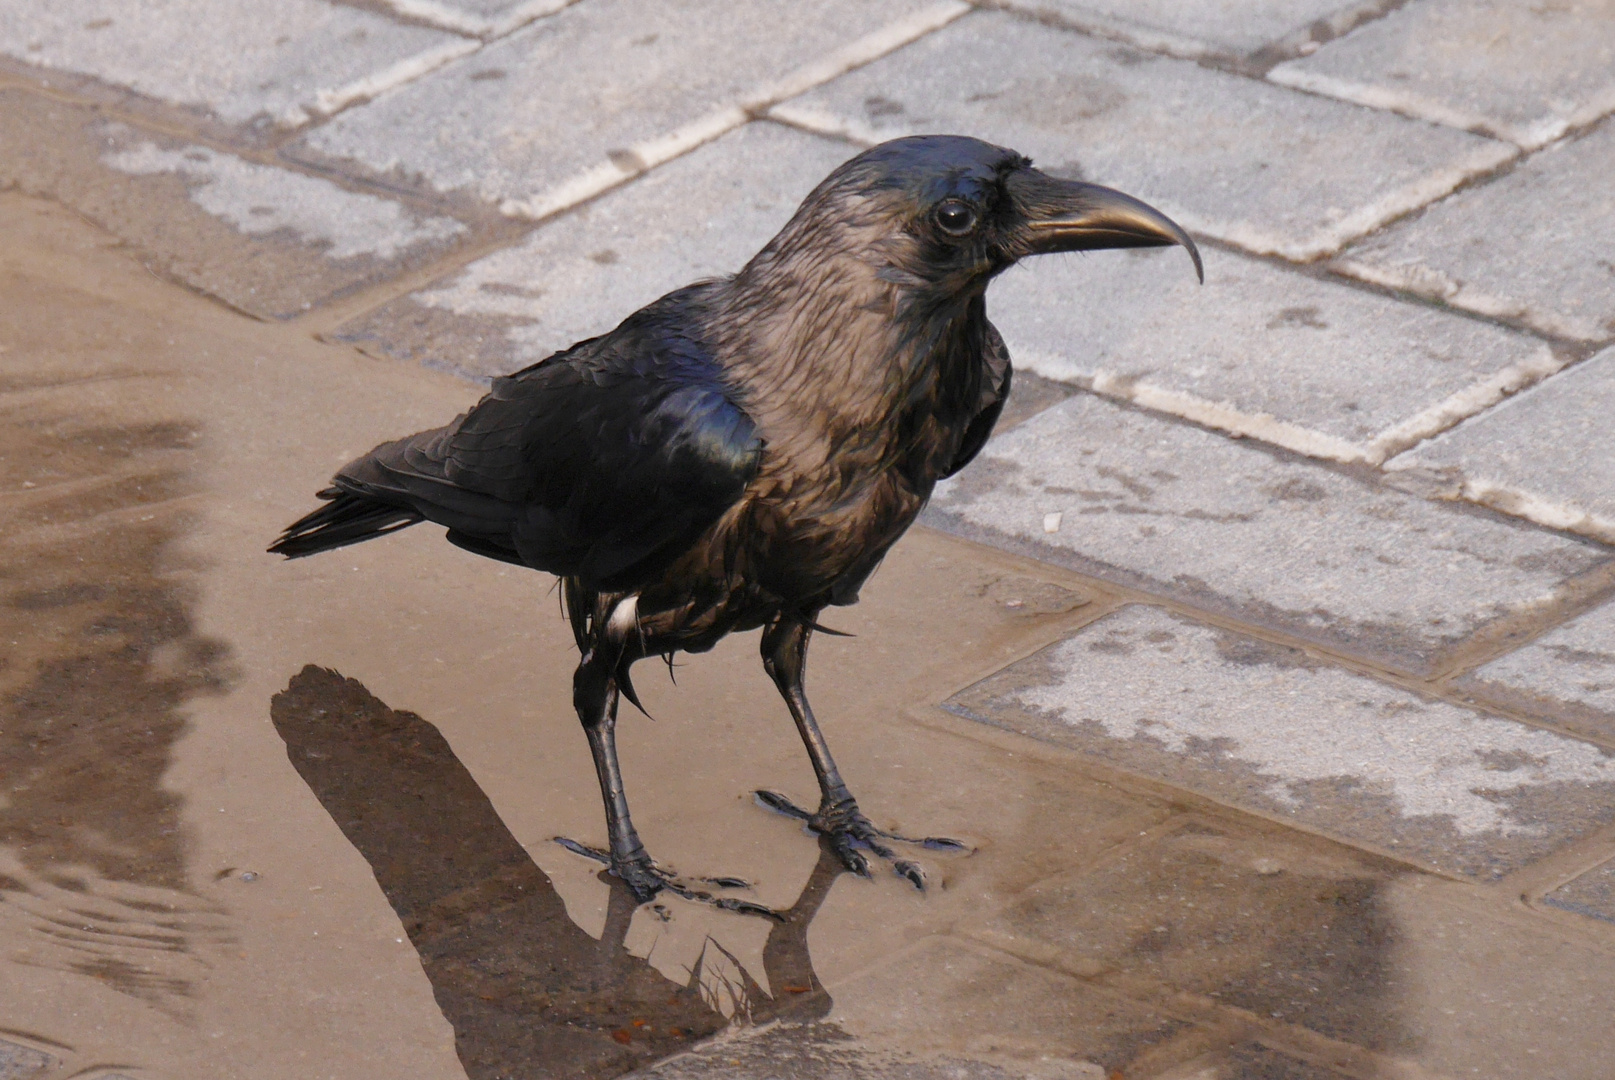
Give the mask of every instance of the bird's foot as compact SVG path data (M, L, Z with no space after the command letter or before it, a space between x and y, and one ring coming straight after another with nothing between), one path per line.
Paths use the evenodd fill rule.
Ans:
M657 864L646 853L636 859L619 859L607 851L589 846L565 837L554 837L555 842L575 853L605 865L612 876L621 880L640 903L649 902L664 890L686 899L707 904L720 909L779 920L780 914L765 906L736 897L716 896L701 886L709 886L719 889L749 889L750 882L734 877L711 877L686 879Z
M895 873L923 891L925 887L925 873L919 863L899 856L886 842L891 841L943 852L970 853L973 849L959 841L942 837L911 838L880 829L864 816L853 799L849 798L833 805L822 805L816 813L810 813L779 793L761 790L753 794L764 808L804 821L808 828L824 836L847 869L866 877L872 877L866 851L889 863Z

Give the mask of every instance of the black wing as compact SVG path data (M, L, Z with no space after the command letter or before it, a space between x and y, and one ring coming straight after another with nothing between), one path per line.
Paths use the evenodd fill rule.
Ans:
M451 541L482 554L581 579L593 589L633 589L686 549L737 501L757 470L762 444L749 417L733 401L710 350L693 329L699 323L696 287L672 294L642 310L604 338L592 339L498 381L480 403L448 426L384 445L343 469L335 479L337 489L408 510L448 527Z
M984 375L978 409L969 424L958 452L943 478L953 475L963 469L979 452L988 440L1008 398L1011 386L1013 369L1006 345L996 328L987 321L983 353Z

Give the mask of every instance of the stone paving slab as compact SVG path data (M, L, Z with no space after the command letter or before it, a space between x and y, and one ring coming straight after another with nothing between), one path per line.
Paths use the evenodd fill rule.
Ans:
M555 13L578 0L379 0L388 8L409 19L426 22L455 32L489 38L502 36L538 18Z
M1168 986L1259 1017L1293 1046L1296 1027L1381 1053L1402 1051L1408 1042L1389 986L1394 980L1395 918L1383 902L1387 887L1405 871L1389 862L1275 828L1262 831L1188 813L1155 833L1117 850L1099 863L1046 878L965 931L971 935L1100 983L1140 990ZM1214 1072L1214 1077L1244 1080L1245 1073Z
M929 1057L874 1049L833 1023L775 1025L714 1040L691 1052L630 1074L630 1080L893 1080L1106 1080L1103 1068L1093 1063L1051 1058L1044 1062L994 1062L951 1055Z
M829 987L835 1004L828 1020L844 1017L847 1031L874 1047L920 1045L937 1054L1009 1065L1049 1060L1098 1066L1107 1075L1136 1075L1135 1062L1185 1031L1190 1025L1153 1007L1085 984L1082 980L958 938L933 937L845 983ZM1070 1076L1094 1075L1074 1069Z
M1554 907L1610 922L1615 922L1615 860L1588 871L1544 896L1543 902Z
M1458 875L1491 880L1531 863L1615 817L1615 755L1590 743L1442 702L1314 661L1302 652L1189 621L1149 606L1124 608L949 699L947 707L961 715L1068 746L1102 762Z
M1611 437L1611 417L1615 415L1615 347L1575 367L1562 372L1491 411L1392 460L1386 467L1436 477L1452 485L1462 497L1554 527L1578 532L1615 544L1615 441Z
M350 191L331 182L106 120L95 110L16 90L0 90L0 184L62 202L138 247L149 266L260 318L288 318L361 286L392 277L485 232L446 215L418 211L377 195Z
M1561 726L1615 745L1615 601L1595 609L1463 677L1456 684L1467 693L1557 721Z
M774 235L816 183L853 152L848 145L768 122L755 122L738 129L594 201L543 224L522 243L484 257L459 272L340 327L331 336L378 353L478 376L501 375L612 327L631 312L671 290L701 279L735 272Z
M370 96L475 49L477 42L437 30L396 22L358 8L315 0L263 0L259 3L222 5L210 0L174 0L135 7L117 0L11 0L0 8L0 52L33 67L89 77L205 116L230 127L258 130L296 126Z
M1615 337L1615 264L1606 239L1615 232L1615 199L1610 199L1608 178L1615 173L1615 121L1605 121L1588 134L1538 152L1503 177L1461 191L1349 250L1337 265L1346 273L1397 289L1403 289L1485 315L1515 320L1542 331L1584 341L1605 341Z
M1511 158L1516 149L1493 140L1293 91L996 12L981 12L774 110L776 117L868 144L902 135L943 130L975 135L1028 154L1056 173L1113 185L1156 204L1188 228L1255 251L1302 259L1318 257Z
M1000 278L989 293L989 312L1008 342L1017 367L1314 456L1375 464L1501 400L1504 395L1559 369L1563 364L1546 345L1534 338L1421 304L1411 304L1260 260L1206 249L1207 284L1198 285L1180 252L1102 253L1089 258L1033 259Z
M1384 10L1388 0L1361 0L1355 4L1340 0L1259 0L1235 4L1218 0L1009 0L1001 6L1033 17L1055 20L1075 28L1190 58L1210 57L1229 58L1243 57L1275 45L1297 45L1311 40L1318 26L1335 35Z
M1275 67L1268 77L1279 83L1510 140L1529 150L1615 110L1615 8L1603 0L1529 4L1510 0L1423 0L1404 6L1307 56Z
M56 1063L54 1058L44 1053L11 1041L0 1039L0 1080L34 1080L52 1070Z
M698 0L672 5L639 0L588 0L487 47L475 57L315 129L289 152L307 160L325 161L418 183L437 192L464 191L501 205L509 213L539 218L598 193L738 126L757 109L871 58L968 9L953 0L829 0L809 5L737 5L715 0Z
M939 486L926 521L966 536L1300 637L1406 671L1428 671L1443 652L1507 613L1534 610L1553 601L1566 580L1609 561L1609 553L1597 545L1413 496L1086 394L1076 394L992 441L968 470Z

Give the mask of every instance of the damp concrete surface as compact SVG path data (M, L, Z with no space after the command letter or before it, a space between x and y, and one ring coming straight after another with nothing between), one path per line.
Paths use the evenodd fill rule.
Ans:
M1607 436L1615 358L1608 177L1615 139L1615 17L1610 4L1393 0L835 0L789 5L629 0L8 1L0 20L0 1080L529 1080L1545 1080L1615 1077L1615 444ZM965 851L914 849L930 884L850 874L795 820L758 805L759 788L811 805L817 785L787 712L761 668L755 632L636 675L648 716L625 710L619 740L635 820L652 854L688 879L728 878L740 911L666 895L643 905L558 839L604 844L599 787L569 699L575 648L551 578L466 554L430 526L291 564L263 551L335 469L383 440L443 423L477 399L484 381L605 328L670 287L737 269L831 168L879 138L938 129L1010 143L1058 175L1118 185L1180 217L1206 251L1203 286L1179 250L1034 260L994 282L987 301L1018 365L999 433L892 552L854 607L826 612L808 676L816 711L862 809L891 833L958 838Z

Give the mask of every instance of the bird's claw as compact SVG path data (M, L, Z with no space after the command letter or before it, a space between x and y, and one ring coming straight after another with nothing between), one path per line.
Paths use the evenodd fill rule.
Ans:
M854 800L848 799L831 806L821 806L817 813L810 813L777 792L761 790L754 793L759 804L765 808L803 821L809 829L824 836L847 869L867 878L872 876L864 851L868 851L890 864L895 874L923 892L926 880L923 868L917 862L899 857L885 841L892 841L923 847L929 850L969 853L972 849L960 841L939 837L912 838L880 829L862 814Z
M770 908L741 898L717 896L693 886L669 870L658 865L646 854L637 859L617 859L609 852L563 837L555 837L554 841L570 851L605 865L609 873L623 882L639 903L648 903L664 890L684 898L736 913L761 916L780 922L782 915ZM751 888L750 884L741 878L720 876L693 879L721 889Z

